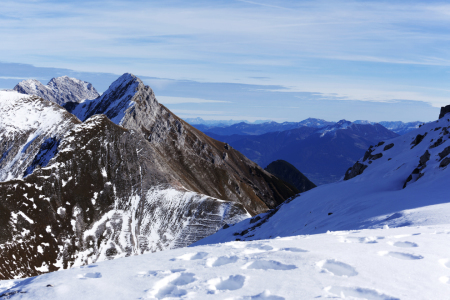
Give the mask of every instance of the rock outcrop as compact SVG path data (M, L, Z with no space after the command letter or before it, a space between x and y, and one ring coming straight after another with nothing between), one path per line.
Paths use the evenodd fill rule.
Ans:
M448 105L444 107L441 107L439 118L440 119L444 117L447 113L450 113L450 105Z

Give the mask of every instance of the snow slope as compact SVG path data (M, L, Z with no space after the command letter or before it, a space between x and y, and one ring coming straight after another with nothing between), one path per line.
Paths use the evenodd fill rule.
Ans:
M448 224L450 212L450 169L448 165L450 161L450 113L447 116L435 122L429 123L414 131L371 147L363 158L354 165L347 173L346 178L355 178L317 187L302 194L291 202L282 204L276 209L222 230L211 236L196 243L198 245L239 240L250 240L265 239L277 236L323 233L329 230L354 230L364 228L378 228L386 225L394 227L422 225Z
M80 122L60 106L42 99L36 96L25 95L14 91L0 91L0 177L0 182L13 179L20 178L27 174L31 173L33 168L38 164L44 167L56 152L56 148L59 141L67 131Z
M314 235L305 235L252 242L237 242L185 248L108 261L20 280L0 281L0 298L11 299L173 299L283 300L310 299L359 299L382 300L409 299L447 299L450 294L450 257L448 251L450 244L450 225L411 227L354 231L340 231Z

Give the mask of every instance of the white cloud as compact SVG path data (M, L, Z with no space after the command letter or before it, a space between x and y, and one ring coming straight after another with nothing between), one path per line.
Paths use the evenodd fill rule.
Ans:
M194 110L176 109L170 109L175 113L184 116L189 116L208 115L221 115L225 113L222 111L216 111L198 110Z
M211 100L196 98L177 97L167 96L157 96L158 101L162 103L163 104L172 104L193 103L233 103L229 101Z

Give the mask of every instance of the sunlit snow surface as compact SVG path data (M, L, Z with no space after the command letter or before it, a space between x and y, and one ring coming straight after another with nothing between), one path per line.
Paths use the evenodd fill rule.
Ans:
M324 234L298 236L248 242L236 242L185 248L107 261L92 265L47 274L23 280L0 281L0 297L8 295L13 299L214 299L269 299L273 300L290 299L373 299L377 300L398 299L447 299L450 294L450 225L332 232Z

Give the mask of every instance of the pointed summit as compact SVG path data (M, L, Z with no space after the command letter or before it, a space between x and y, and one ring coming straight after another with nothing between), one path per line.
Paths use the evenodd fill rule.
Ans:
M153 91L148 87L146 87L140 79L131 73L125 73L112 83L106 92L103 93L99 98L92 100L87 100L77 105L66 105L65 108L70 112L76 116L82 121L86 120L91 116L97 114L103 114L116 124L122 125L122 120L125 114L126 110L135 105L133 99L138 91L143 90L147 90L153 95Z

